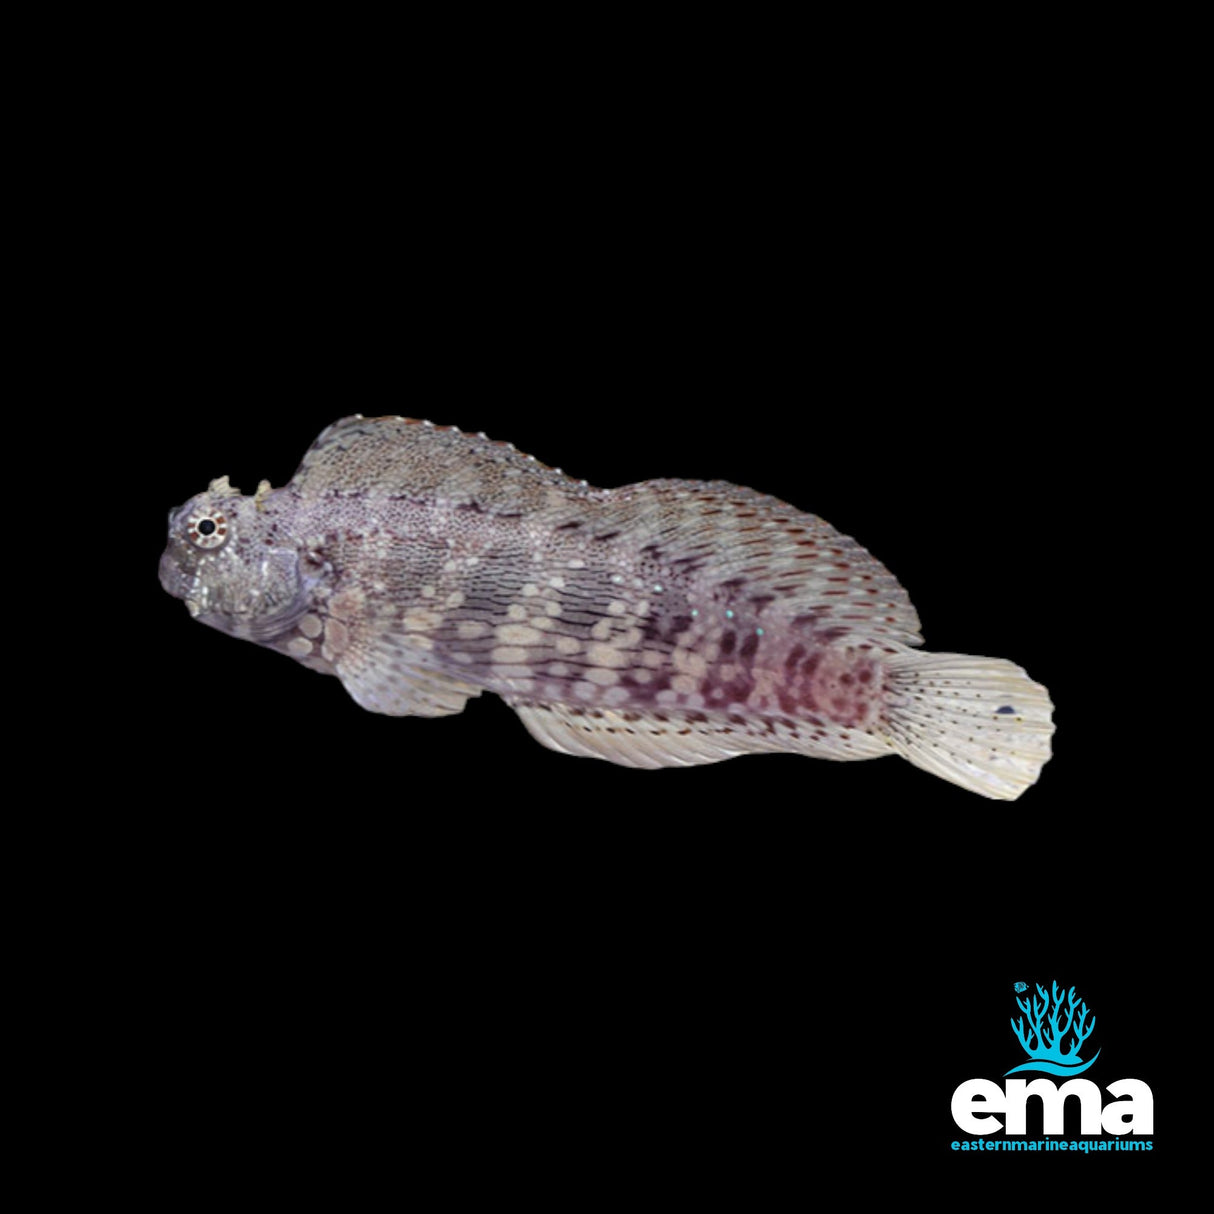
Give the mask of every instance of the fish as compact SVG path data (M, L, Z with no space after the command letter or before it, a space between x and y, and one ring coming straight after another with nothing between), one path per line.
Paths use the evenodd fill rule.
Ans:
M1009 660L921 650L920 621L905 589L868 551L821 519L770 496L721 480L656 479L610 489L594 488L501 442L421 419L353 415L324 429L287 485L244 495L223 476L169 515L168 543L159 565L160 584L201 623L282 653L319 672L336 676L362 709L397 716L454 715L485 691L502 697L537 741L557 752L647 769L707 764L746 754L781 751L846 762L896 754L925 771L993 800L1014 800L1035 783L1051 752L1053 706L1046 689Z

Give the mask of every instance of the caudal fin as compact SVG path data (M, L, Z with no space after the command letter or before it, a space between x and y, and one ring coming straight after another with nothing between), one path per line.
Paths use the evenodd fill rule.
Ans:
M890 659L885 722L888 739L896 751L918 767L986 797L1005 800L1015 799L1036 781L1050 754L1052 704L1046 690L1010 661L965 655L909 652Z

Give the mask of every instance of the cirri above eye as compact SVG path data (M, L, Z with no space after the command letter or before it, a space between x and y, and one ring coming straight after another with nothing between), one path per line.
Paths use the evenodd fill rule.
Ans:
M226 516L220 513L192 515L188 521L188 536L192 543L201 548L217 548L226 541L228 534L228 526Z

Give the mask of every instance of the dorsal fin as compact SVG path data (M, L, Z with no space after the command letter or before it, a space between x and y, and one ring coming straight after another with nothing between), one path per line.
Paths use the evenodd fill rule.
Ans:
M771 496L725 482L655 480L610 491L600 498L601 524L634 528L640 545L660 563L729 591L742 603L772 604L785 618L812 617L815 632L859 633L869 638L913 646L922 645L918 615L898 580L868 551L817 516L807 514Z

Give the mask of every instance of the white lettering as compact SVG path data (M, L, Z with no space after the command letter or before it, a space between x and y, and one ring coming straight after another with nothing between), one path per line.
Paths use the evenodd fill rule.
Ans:
M1153 1134L1153 1094L1146 1082L1130 1079L1123 1079L1108 1085L1106 1090L1116 1097L1127 1096L1128 1100L1116 1100L1105 1107L1102 1122L1104 1130L1110 1134L1119 1135L1129 1132L1144 1134Z
M1141 1081L1126 1078L1110 1084L1105 1090L1117 1098L1101 1109L1100 1088L1090 1080L1078 1078L1067 1080L1059 1089L1051 1080L1040 1078L1029 1082L1019 1079L1008 1079L1003 1090L991 1080L973 1079L964 1082L954 1091L950 1106L954 1122L966 1133L983 1136L1005 1129L1009 1136L1026 1135L1026 1111L1028 1096L1041 1098L1043 1113L1043 1134L1064 1135L1064 1103L1069 1096L1077 1097L1080 1104L1080 1133L1085 1135L1138 1133L1153 1134L1153 1095L1149 1086ZM996 1117L1006 1113L1006 1128Z
M1100 1133L1101 1117L1101 1100L1100 1091L1096 1084L1086 1079L1077 1078L1066 1081L1059 1090L1050 1080L1039 1078L1027 1083L1023 1080L1009 1080L1006 1084L1007 1112L1006 1132L1010 1135L1024 1135L1026 1131L1026 1107L1028 1095L1041 1097L1043 1109L1043 1132L1048 1135L1064 1133L1063 1111L1066 1096L1079 1096L1081 1111L1081 1134L1094 1135Z
M952 1096L951 1109L954 1120L964 1132L980 1135L990 1134L1002 1130L1002 1125L988 1114L1004 1112L1004 1092L992 1081L984 1079L973 1079L961 1083ZM978 1115L978 1110L986 1110L986 1115Z

